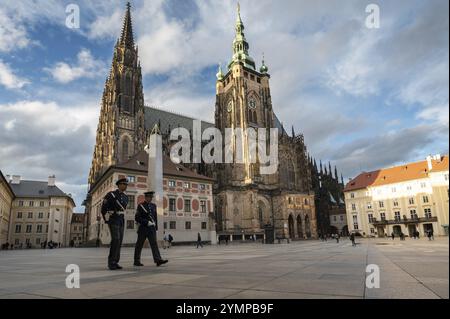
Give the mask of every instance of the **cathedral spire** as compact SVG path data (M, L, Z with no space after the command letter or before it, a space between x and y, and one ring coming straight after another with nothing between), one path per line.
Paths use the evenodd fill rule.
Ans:
M292 136L294 139L295 136L295 132L293 124L292 126Z
M134 40L132 27L131 12L131 6L130 2L127 2L126 8L127 7L124 19L121 37L120 40L120 44L130 48L134 48Z
M245 29L240 13L240 5L238 2L237 9L237 16L235 28L235 37L233 43L233 55L232 60L229 65L229 69L236 63L243 63L245 67L251 68L252 70L256 70L255 62L250 56L248 51L249 49L249 45L245 37L244 30Z

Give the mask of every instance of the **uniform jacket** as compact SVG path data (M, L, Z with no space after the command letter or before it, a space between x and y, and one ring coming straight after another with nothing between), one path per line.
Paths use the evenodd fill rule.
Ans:
M124 223L124 215L120 215L116 214L118 212L120 212L127 208L128 202L128 197L125 193L121 193L117 188L117 190L110 192L105 196L102 204L101 211L103 217L106 223L105 214L109 211L114 211L115 213L110 215L109 218L108 224L119 224Z
M157 213L157 209L155 204L151 203L143 202L143 203L138 205L137 210L135 216L135 220L139 225L138 232L146 232L153 228L157 231L158 230ZM156 226L147 226L150 221L154 222Z

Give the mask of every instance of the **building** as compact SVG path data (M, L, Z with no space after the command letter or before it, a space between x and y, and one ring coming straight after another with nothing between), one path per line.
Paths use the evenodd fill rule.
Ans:
M70 238L69 245L73 240L73 244L76 246L80 246L84 244L84 230L85 224L84 220L85 218L85 214L77 214L73 213L70 225Z
M15 196L9 184L9 176L5 177L0 170L0 247L3 247L4 244L8 243L9 229L11 210L12 203L15 197Z
M47 181L37 181L21 180L21 176L13 175L10 182L10 186L16 196L12 203L11 214L11 218L9 232L9 242L13 244L17 248L22 248L29 247L33 248L40 247L45 242L52 241L56 243L61 243L62 246L68 246L70 239L70 224L75 204L70 194L66 194L59 188L55 185L55 176L50 176Z
M317 227L314 194L311 184L311 175L306 148L303 136L292 131L292 136L288 135L273 110L271 100L268 69L264 61L259 71L248 52L249 46L244 35L244 26L239 11L236 26L236 35L233 45L233 57L225 74L220 70L217 76L216 91L215 123L201 122L201 132L210 127L216 127L223 132L227 128L279 128L280 166L273 175L261 175L259 171L260 163L250 164L248 153L250 147L247 138L243 139L244 164L184 164L186 168L214 179L214 216L218 234L239 239L256 235L260 237L301 239L317 237ZM163 139L163 152L168 155L170 147L169 136L172 128L183 127L192 132L193 119L144 105L141 70L137 48L134 42L130 6L127 5L121 36L116 43L110 73L106 80L103 93L97 135L89 177L89 191L85 202L86 212L91 215L88 220L90 232L89 238L92 239L92 227L95 227L97 212L92 212L99 198L96 194L109 167L118 167L126 163L144 149L153 126L158 123Z
M397 235L401 233L411 237L417 230L422 237L431 229L435 235L448 235L449 209L449 157L437 155L432 157L430 156L424 161L417 162L370 172L363 172L347 184L344 191L346 200L347 220L350 231L358 232L364 236L374 236L383 237L393 234Z
M194 243L197 239L197 234L200 233L204 241L216 241L215 227L213 219L213 197L212 192L213 182L211 178L201 175L184 166L174 164L169 157L163 156L163 203L164 207L163 230L172 235L176 243ZM111 238L108 229L101 217L101 207L104 196L109 192L116 189L115 181L121 178L127 178L129 183L126 193L129 199L125 219L125 229L123 243L128 246L136 243L138 226L134 221L137 205L144 201L144 194L148 189L147 185L148 167L148 155L145 151L141 151L123 164L111 165L90 191L92 207L88 216L90 220L88 236L91 243L95 243L98 239L101 244L108 244Z

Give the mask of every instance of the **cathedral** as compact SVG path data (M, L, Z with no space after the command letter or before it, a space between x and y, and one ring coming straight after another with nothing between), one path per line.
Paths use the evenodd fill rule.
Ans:
M238 7L231 59L225 70L219 67L216 82L215 123L201 122L201 129L215 127L221 131L224 137L226 128L240 128L242 142L238 149L244 153L244 163L228 164L219 163L209 164L183 164L196 172L214 179L214 207L210 213L214 216L215 228L219 236L225 236L230 239L265 238L269 243L276 240L318 238L318 219L316 207L317 201L314 184L317 168L308 154L303 135L295 132L293 128L289 135L275 114L271 99L269 70L263 59L259 69L250 54L249 45L244 33L245 28ZM172 128L181 127L192 130L193 123L191 118L157 108L145 106L140 62L138 58L138 48L134 41L130 4L127 4L121 35L115 45L113 60L103 93L95 147L89 177L89 188L92 189L110 167L124 163L143 150L153 127L158 124L163 140L163 152L169 154L171 143L169 136ZM278 129L278 168L273 175L260 175L260 164L257 160L250 161L248 154L249 148L247 137L244 132L249 128Z

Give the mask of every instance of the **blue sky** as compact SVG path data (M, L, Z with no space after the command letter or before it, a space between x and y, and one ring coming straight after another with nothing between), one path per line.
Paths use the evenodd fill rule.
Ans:
M259 66L263 51L271 76L271 93L275 111L288 130L294 125L296 132L304 133L309 152L314 157L337 166L347 179L362 171L423 159L429 154L448 154L448 131L449 33L448 0L421 1L417 0L379 1L381 29L369 29L365 27L367 1L355 0L326 1L272 0L242 0L240 9L251 54ZM87 187L87 180L94 144L102 90L110 65L115 42L120 33L126 1L61 1L57 0L19 1L3 0L0 9L0 121L0 168L4 174L17 174L26 179L45 180L49 174L56 174L59 187L75 196L78 212ZM144 74L144 91L146 104L212 121L215 102L215 75L218 63L227 64L230 59L236 13L236 1L174 0L134 0L132 4L134 30ZM78 4L81 12L80 30L65 27L66 6L71 3Z

